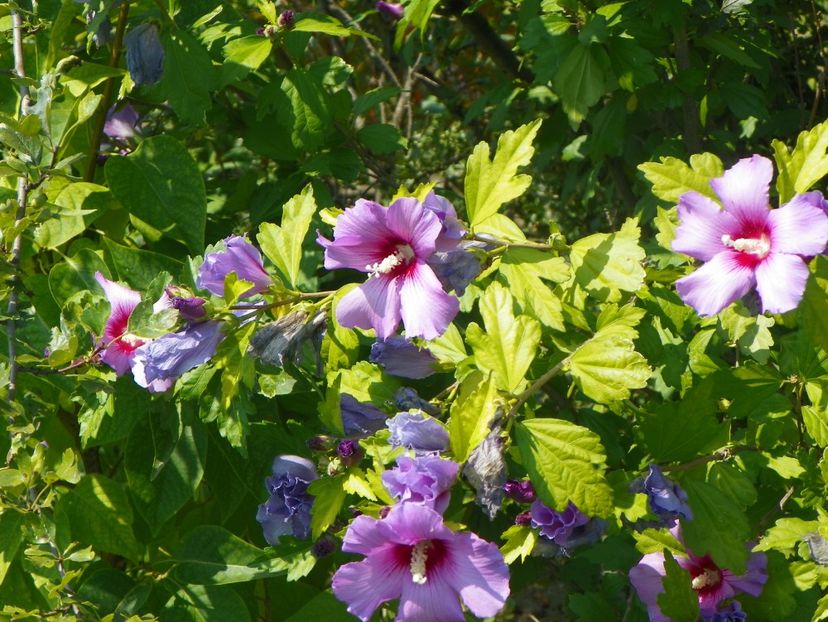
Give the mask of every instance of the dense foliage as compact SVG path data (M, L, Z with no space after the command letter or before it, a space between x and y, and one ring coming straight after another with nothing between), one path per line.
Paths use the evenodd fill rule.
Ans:
M269 0L16 0L0 3L0 252L0 408L7 425L0 446L0 618L19 620L406 620L521 619L645 622L828 620L828 204L821 193L828 170L828 106L825 99L825 2L765 0L550 0L273 3Z

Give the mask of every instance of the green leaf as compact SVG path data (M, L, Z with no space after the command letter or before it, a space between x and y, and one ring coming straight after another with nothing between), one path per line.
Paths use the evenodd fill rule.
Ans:
M385 86L370 90L354 99L353 110L354 114L361 115L365 113L381 103L400 94L400 89L393 86Z
M564 420L547 418L537 418L515 424L516 437L521 456L540 499L550 507L562 512L570 501L587 515L604 517L611 514L613 507L612 491L604 477L606 454L597 434L588 429Z
M133 517L132 508L126 492L121 484L99 474L89 474L82 478L78 484L64 495L58 502L56 511L61 512L67 517L71 526L72 539L94 547L100 551L120 555L134 561L139 560L141 548L133 533L132 526Z
M15 510L8 508L4 508L0 514L0 584L1 586L17 553L17 551L24 538L24 533L23 529L25 522L25 516L21 513Z
M264 551L237 537L222 527L211 525L204 525L195 528L185 536L175 556L174 577L184 584L217 585L251 581L280 575L286 572L287 564L279 558L272 558Z
M812 618L811 622L821 622L828 619L828 593L827 595L822 596L818 602L817 607Z
M828 352L828 322L824 322L828 314L828 258L821 256L813 260L810 267L812 273L807 283L803 299L798 308L797 313L801 330L815 346Z
M801 132L798 136L796 144L792 152L780 141L776 140L772 142L778 173L776 185L781 203L787 203L795 194L806 192L828 173L828 121L824 121L810 130Z
M320 33L334 36L347 37L355 33L360 33L360 31L346 27L338 20L330 15L323 18L304 17L296 21L292 29L297 32Z
M606 52L600 46L578 45L574 46L561 64L553 79L556 92L561 100L571 123L578 124L586 117L590 107L597 103L602 96L612 88L612 77Z
M308 488L308 492L314 496L314 501L311 510L311 523L312 537L315 539L321 536L324 531L333 524L344 504L346 494L343 484L343 476L337 476L318 479L312 482Z
M512 296L507 289L498 283L492 283L480 298L480 311L485 327L485 331L473 322L467 328L466 339L474 350L477 365L482 371L494 373L497 387L509 392L515 392L525 381L525 375L536 353L541 334L540 327L537 321L525 315L514 316Z
M299 274L302 255L302 245L317 208L311 185L307 185L300 194L296 195L285 204L282 210L281 226L273 223L261 223L257 239L265 256L272 261L285 277L292 287L296 287Z
M802 406L802 415L803 421L809 434L820 447L824 447L828 446L828 414L825 410L815 406Z
M672 157L662 157L659 162L649 162L638 165L638 169L642 171L647 180L653 185L652 192L655 196L665 201L676 204L684 192L695 191L718 202L717 196L710 185L710 180L723 174L723 166L718 157L710 153L704 153L691 156L689 166L680 159Z
M390 154L407 147L407 142L396 127L388 124L371 124L363 127L357 132L357 139L371 151L376 154L383 155Z
M106 176L113 193L132 215L146 225L141 232L157 237L164 235L184 243L193 255L203 251L207 204L205 186L198 166L182 143L169 136L156 136L145 139L135 152L125 157L110 157L105 166Z
M547 326L555 330L564 331L562 304L549 285L543 282L543 278L557 283L566 281L570 276L569 267L564 259L539 250L509 248L499 264L499 272L520 306L522 312L534 317Z
M713 485L688 477L682 480L681 484L688 496L688 500L694 516L693 520L683 522L682 531L687 547L700 557L708 553L719 567L728 569L736 575L744 574L749 554L747 544L750 538L750 527L746 516L736 502Z
M164 607L161 618L166 622L225 622L229 620L236 622L249 622L251 618L245 601L236 591L227 586L201 585L184 585L168 600Z
M210 56L202 44L189 33L181 29L169 30L162 37L162 44L165 50L164 71L160 82L155 88L170 105L184 123L200 124L204 122L205 113L211 106L211 94L216 82L216 75Z
M93 222L107 211L116 206L112 195L107 188L95 184L83 182L77 182L66 185L55 198L53 203L62 209L52 218L40 224L35 230L35 240L39 246L49 249L54 249L84 232Z
M322 144L326 136L333 130L333 116L329 106L331 98L324 88L320 78L310 72L293 69L287 72L281 84L281 89L288 97L290 103L289 118L285 119L291 133L291 140L294 146L312 151L318 149ZM284 113L280 109L280 120Z
M252 35L233 40L224 46L223 51L226 61L240 66L248 70L256 70L268 57L272 50L272 43L269 38L256 35ZM247 73L245 70L240 77Z
M467 162L464 184L467 215L472 229L496 213L503 204L521 195L531 183L531 176L517 173L518 168L528 165L534 152L533 142L541 125L541 119L513 130L507 131L499 137L494 159L490 160L490 147L484 142L478 143Z
M794 552L803 541L804 537L810 533L817 532L820 521L812 520L807 521L799 518L778 518L774 525L768 529L754 548L755 551L763 551L776 550L783 553L787 556Z
M692 587L690 573L678 564L670 551L664 550L664 563L665 575L662 581L664 592L657 596L657 603L662 613L674 622L696 622L699 617L699 602L698 595Z
M477 445L485 439L490 430L490 424L495 415L497 409L495 384L490 376L484 379L481 373L477 372L464 379L460 387L459 395L452 405L448 426L451 448L454 460L459 463L464 463Z
M512 564L519 556L522 562L530 555L534 547L538 537L537 532L529 526L513 525L501 535L501 539L505 541L500 550L507 564Z
M117 280L127 282L139 290L146 290L154 279L162 272L167 272L173 275L179 274L183 268L183 263L165 255L142 249L129 247L118 244L107 238L102 238L107 255L115 270Z
M99 271L105 276L109 276L109 271L104 261L91 249L84 248L71 257L67 257L64 262L55 264L50 271L48 279L49 288L54 299L61 306L75 293L88 290L104 293L95 279L95 273Z
M635 219L628 219L618 232L610 234L599 233L588 236L577 241L571 245L570 258L574 281L593 296L601 301L616 302L622 298L621 292L634 292L641 288L644 282L645 272L642 263L646 256L645 251L639 246L640 230Z
M663 529L659 529L647 528L640 532L634 531L633 535L636 541L636 548L640 553L645 554L660 552L666 549L677 554L685 554L686 552L681 542L672 535L669 530Z

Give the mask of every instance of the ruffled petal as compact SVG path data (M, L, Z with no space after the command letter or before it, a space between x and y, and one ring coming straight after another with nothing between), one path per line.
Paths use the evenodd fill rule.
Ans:
M401 316L400 305L399 279L382 276L370 278L363 284L347 293L339 302L336 309L337 320L342 326L354 328L375 329L378 339L384 339L393 335L399 324Z
M335 574L332 581L333 594L348 605L347 610L364 622L368 622L379 605L400 596L406 584L412 584L408 568L398 564L390 551L383 553L377 553L359 562L348 563L340 567Z
M784 313L797 307L803 296L809 274L808 266L800 256L781 253L770 253L756 268L755 276L757 285L757 289L762 302L763 311L774 313Z
M408 270L400 290L401 314L407 337L420 337L431 340L443 334L459 310L459 302L457 298L446 293L431 268L423 262L419 261Z
M509 571L502 555L495 544L486 541L471 533L460 533L448 544L451 567L440 568L440 573L454 590L459 593L463 601L472 613L481 618L494 616L502 609L510 593L509 582Z
M786 253L807 256L819 255L824 252L828 241L828 217L822 208L822 195L818 191L804 194L797 195L785 205L778 209L771 210L769 217L772 252Z
M744 228L760 228L766 220L770 209L768 190L773 174L773 167L770 160L761 156L755 155L740 160L733 166L726 171L722 177L711 180L711 186L723 203L725 210L737 219Z
M650 622L670 622L669 618L662 613L657 603L658 595L664 592L662 580L665 574L664 563L664 556L661 552L644 555L637 565L629 571L629 578L641 601L647 608Z
M678 206L678 213L681 223L677 229L672 245L673 250L690 256L703 261L708 261L726 248L722 242L722 237L730 232L737 224L733 217L708 198L696 192L687 192L681 196Z
M443 574L432 573L424 584L417 584L412 581L404 581L396 622L466 622L462 611L457 594L446 581Z
M425 209L421 203L412 197L405 197L396 200L389 206L387 216L387 223L390 230L402 240L409 244L418 258L426 259L435 252L435 243L442 230L442 225L439 218L432 211Z
M755 283L753 269L740 264L738 252L725 251L718 254L693 273L676 281L676 288L683 301L692 306L701 316L710 316L714 315L749 292Z

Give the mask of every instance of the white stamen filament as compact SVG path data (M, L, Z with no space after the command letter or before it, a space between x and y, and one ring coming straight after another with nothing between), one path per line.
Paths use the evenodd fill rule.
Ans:
M770 241L767 235L763 235L759 238L741 238L733 239L730 235L726 234L721 237L722 243L726 246L732 248L737 251L758 256L760 259L766 257L770 251Z
M120 337L120 341L132 346L138 346L142 345L143 341L138 337L132 334L126 333Z
M426 572L426 567L428 555L427 554L428 549L431 548L431 542L427 540L416 543L411 552L410 567L413 582L421 585L426 583L427 579Z
M695 590L700 590L706 587L716 586L721 580L720 574L717 570L711 569L705 569L703 573L697 576L692 579L692 588Z
M398 245L395 252L378 262L366 265L364 269L368 272L371 277L388 274L403 263L407 263L414 258L414 251L408 244Z

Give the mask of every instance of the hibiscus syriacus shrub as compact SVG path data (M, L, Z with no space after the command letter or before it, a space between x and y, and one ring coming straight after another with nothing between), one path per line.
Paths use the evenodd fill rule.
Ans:
M448 622L474 619L686 622L799 621L828 619L828 279L827 122L789 125L805 108L769 77L778 56L765 42L788 40L761 25L747 2L725 3L715 21L700 3L619 3L595 9L580 2L545 2L490 15L485 7L419 2L289 8L269 2L65 1L0 6L11 44L0 116L4 318L0 367L0 408L7 424L0 448L0 618L74 620L399 620ZM804 16L793 10L801 50L812 49ZM710 75L721 88L701 94L695 76ZM478 47L445 35L459 24ZM452 90L466 86L474 105Z

